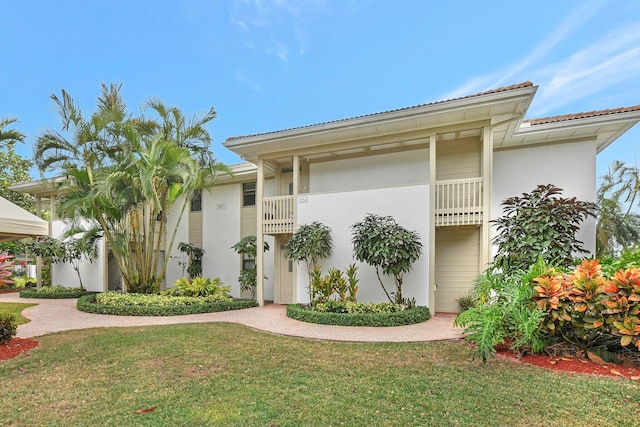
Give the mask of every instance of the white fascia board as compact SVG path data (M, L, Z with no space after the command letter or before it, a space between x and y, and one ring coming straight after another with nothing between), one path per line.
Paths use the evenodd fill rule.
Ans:
M223 142L224 147L242 155L249 153L242 148L252 147L251 154L258 154L255 148L277 142L300 138L305 138L351 128L355 129L370 125L385 124L415 118L432 116L438 114L445 114L475 107L489 107L493 105L510 101L524 101L525 108L516 116L523 117L533 98L538 86L532 86L506 91L445 101L441 101L421 106L407 108L336 121L286 130L270 132Z

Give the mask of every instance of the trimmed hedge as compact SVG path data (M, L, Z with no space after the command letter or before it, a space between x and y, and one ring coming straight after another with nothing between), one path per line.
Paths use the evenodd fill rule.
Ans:
M20 297L23 298L50 299L70 299L93 294L93 293L87 291L79 288L70 288L59 286L49 286L36 289L25 289L20 291Z
M384 313L372 313L368 314L358 313L351 314L343 313L321 312L311 310L300 304L287 305L287 316L293 319L310 323L344 326L361 326L386 327L408 325L419 323L426 321L431 317L428 307L417 307L398 312Z
M96 295L93 294L80 297L77 303L78 310L95 314L102 314L132 316L170 316L207 313L233 310L249 308L257 306L256 300L234 300L188 305L164 306L140 306L136 305L126 306L113 306L95 303Z

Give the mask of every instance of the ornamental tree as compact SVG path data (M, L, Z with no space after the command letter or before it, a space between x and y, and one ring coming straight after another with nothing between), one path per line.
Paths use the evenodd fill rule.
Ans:
M285 257L291 259L298 261L304 261L307 267L307 271L310 277L314 269L319 267L319 260L327 258L331 255L333 247L331 233L331 229L327 226L319 222L313 222L301 226L297 229L287 244L286 247ZM310 299L310 303L312 299L311 288L309 285Z
M363 221L352 225L352 240L355 258L359 261L365 262L375 267L378 279L385 293L391 302L401 304L405 302L402 296L403 275L411 271L413 263L421 257L422 245L417 232L408 230L396 223L395 219L390 216L379 216L372 214L368 214ZM395 291L389 294L380 276L380 270L383 274L393 276L395 285Z
M522 196L508 198L502 202L504 216L492 221L496 226L497 234L491 242L497 246L497 252L492 264L504 274L509 275L518 271L526 271L540 258L553 265L571 267L574 255L588 253L582 242L575 237L581 223L589 217L595 217L596 207L594 203L577 200L575 197L569 198L560 197L563 190L551 184L539 185L530 193L523 193Z

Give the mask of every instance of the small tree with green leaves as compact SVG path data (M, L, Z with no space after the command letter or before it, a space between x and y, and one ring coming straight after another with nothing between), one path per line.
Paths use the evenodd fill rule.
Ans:
M402 295L402 289L404 274L411 271L413 263L420 258L422 250L422 243L417 232L406 229L398 224L393 217L368 214L363 221L352 225L352 241L356 260L367 263L376 268L376 274L383 289L390 301L400 304L406 303ZM383 274L393 276L395 285L395 291L389 294L380 276L380 270Z
M332 254L333 246L330 227L318 222L313 222L301 226L297 229L287 244L286 247L285 257L291 259L298 261L305 261L310 279L314 268L320 268L319 260L327 258ZM309 290L310 302L314 301L310 285Z
M184 275L186 265L186 271L191 279L202 276L202 259L206 251L190 243L180 242L178 248L185 258L181 263L183 270L183 277Z
M575 255L588 253L576 236L582 222L589 217L595 217L596 207L594 203L577 200L575 197L569 198L560 197L563 190L549 183L549 185L539 185L530 193L524 193L520 196L508 198L502 202L504 215L493 222L496 226L497 235L492 241L497 247L497 252L492 265L507 276L520 271L525 271L540 258L555 266L571 267Z
M250 259L256 260L257 252L257 239L255 235L250 235L244 237L231 248L240 255L245 256ZM257 270L255 266L250 269L243 269L240 273L238 280L242 291L254 291L257 283ZM270 249L268 242L263 242L263 251L265 252Z

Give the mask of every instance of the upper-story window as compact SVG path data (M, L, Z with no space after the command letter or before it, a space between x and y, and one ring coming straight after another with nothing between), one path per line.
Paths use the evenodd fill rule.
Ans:
M196 190L195 189L191 199L191 211L201 211L202 209L202 192L201 188Z
M256 206L256 182L243 183L243 206Z

